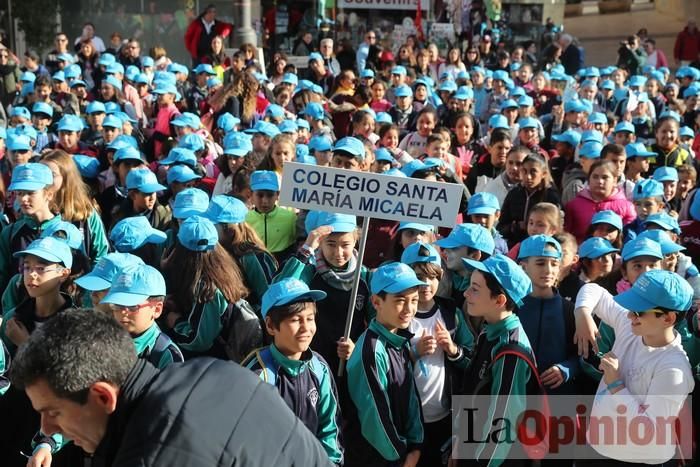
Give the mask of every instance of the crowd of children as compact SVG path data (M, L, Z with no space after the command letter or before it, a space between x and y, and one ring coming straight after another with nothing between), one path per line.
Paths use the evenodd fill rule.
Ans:
M159 368L191 358L211 357L239 362L277 389L288 406L318 438L333 465L360 466L523 465L503 442L481 447L471 459L459 459L453 445L452 395L490 395L489 422L516 415L537 384L550 395L615 394L636 413L651 396L665 396L664 416L677 415L700 370L700 331L696 314L700 298L700 198L697 194L700 138L700 69L644 67L640 76L612 66L582 68L572 77L558 64L532 74L533 64L521 60L485 69L479 62L458 70L459 49L451 49L449 65L421 74L399 63L380 70L343 70L323 87L289 69L275 85L252 63L220 80L210 65L153 67L152 60L125 67L107 52L101 55L88 83L79 64L64 56L55 74L23 72L22 90L8 110L8 125L0 130L0 198L3 208L0 242L1 327L0 334L0 443L4 466L75 465L83 454L59 433L44 433L27 397L9 382L13 355L33 331L56 314L83 307L113 316L131 335L138 355ZM462 185L464 194L452 229L326 212L296 210L279 204L284 165L292 162ZM669 464L676 446L670 441L656 450L592 444L592 465ZM363 262L357 249L360 229L366 221L369 238ZM593 413L612 414L613 404L596 397ZM658 89L676 90L673 108ZM349 304L355 299L355 313L345 336ZM311 54L308 62L318 68L319 54Z

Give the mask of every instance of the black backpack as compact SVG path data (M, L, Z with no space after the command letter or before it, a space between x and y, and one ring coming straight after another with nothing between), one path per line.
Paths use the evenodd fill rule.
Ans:
M234 303L230 303L221 319L222 319L223 328L217 340L223 348L228 358L236 363L240 363L250 353L263 345L263 331L260 319L251 305L245 299L241 299Z

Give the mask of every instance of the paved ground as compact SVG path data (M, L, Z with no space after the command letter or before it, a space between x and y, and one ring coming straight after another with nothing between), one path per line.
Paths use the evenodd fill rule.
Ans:
M618 43L628 35L636 33L641 27L646 27L650 36L656 39L658 48L663 49L672 67L672 51L676 35L684 28L684 23L672 17L660 14L655 11L653 4L637 0L630 13L599 15L596 2L584 2L584 15L579 17L565 18L564 22L565 30L579 39L585 48L586 65L602 66L616 63Z

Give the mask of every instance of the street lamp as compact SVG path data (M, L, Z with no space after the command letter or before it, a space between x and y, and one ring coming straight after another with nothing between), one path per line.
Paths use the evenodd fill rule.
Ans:
M250 43L257 46L257 37L255 31L252 27L251 12L251 0L239 0L234 2L234 33L233 35L234 47L239 47L245 43Z

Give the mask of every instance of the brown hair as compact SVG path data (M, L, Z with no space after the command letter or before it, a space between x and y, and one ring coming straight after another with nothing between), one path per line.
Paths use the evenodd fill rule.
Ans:
M527 217L529 218L533 213L538 213L543 215L546 219L550 226L554 227L557 232L561 232L563 225L563 220L561 211L559 207L549 202L541 202L534 205L530 210Z
M269 146L267 153L258 166L256 170L266 170L280 172L282 171L282 167L277 167L276 163L272 157L273 147L274 149L275 145L287 144L291 145L292 151L294 154L296 147L296 145L290 134L279 134L273 138Z
M85 221L95 212L95 207L89 195L88 187L84 182L73 160L71 155L61 150L54 150L43 155L41 162L53 162L58 168L63 179L61 186L54 194L52 205L52 211L57 211L61 213L62 219L68 222Z

